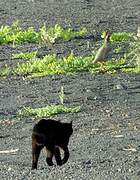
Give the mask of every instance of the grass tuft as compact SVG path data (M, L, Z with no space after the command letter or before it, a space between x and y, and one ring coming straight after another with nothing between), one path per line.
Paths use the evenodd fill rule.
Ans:
M32 51L34 52L27 52L23 53L23 52L15 54L12 54L12 59L18 59L31 60L35 59L37 54L37 51Z
M113 42L124 42L129 41L133 38L131 37L134 37L134 33L124 32L115 32L117 33L113 33L110 38L110 41Z
M63 105L51 105L46 107L40 108L34 108L34 109L29 107L25 108L24 108L16 113L20 116L24 116L29 117L27 116L43 117L54 115L61 113L76 113L80 111L80 106L74 107L67 107Z
M4 76L4 77L9 75L11 71L10 67L9 67L6 65L0 69L0 76Z

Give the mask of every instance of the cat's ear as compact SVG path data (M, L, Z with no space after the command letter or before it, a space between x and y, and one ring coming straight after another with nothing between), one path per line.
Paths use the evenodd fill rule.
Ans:
M71 126L72 126L73 120L70 121Z

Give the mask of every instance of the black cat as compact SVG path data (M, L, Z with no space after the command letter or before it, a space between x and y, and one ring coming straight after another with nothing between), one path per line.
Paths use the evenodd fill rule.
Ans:
M32 169L37 169L37 165L39 156L41 151L43 147L45 147L47 152L47 156L46 161L49 166L52 166L53 164L52 159L54 154L57 164L58 165L62 165L67 162L67 161L69 157L69 151L68 147L69 139L73 132L72 125L72 121L69 123L62 123L62 122L49 119L42 119L34 126L32 136ZM63 149L64 153L64 158L61 160L60 148Z

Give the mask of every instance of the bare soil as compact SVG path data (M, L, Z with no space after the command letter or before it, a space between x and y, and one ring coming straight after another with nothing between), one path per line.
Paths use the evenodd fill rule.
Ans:
M5 180L19 180L23 179L32 180L44 179L55 180L59 179L90 180L140 180L140 73L135 73L97 74L92 74L88 72L83 72L72 75L67 75L51 76L29 80L25 80L21 77L14 77L0 78L0 150L20 149L14 153L4 154L0 153L0 179ZM19 45L14 48L10 45L4 45L0 46L0 67L5 64L12 65L11 60L11 54L14 53L37 50L40 57L51 52L55 52L59 56L63 56L69 54L72 49L76 55L85 55L90 53L94 45L94 41L100 40L99 37L100 33L105 30L135 32L140 22L140 4L139 0L119 0L115 1L101 0L23 0L4 0L0 2L0 25L6 24L10 24L15 20L19 19L24 28L29 26L33 26L37 29L45 23L49 27L55 25L56 23L66 27L70 26L77 29L84 25L89 31L88 37L76 39L67 42L59 41L51 48L46 45L30 44ZM59 93L61 85L64 87L65 97L65 105L81 105L81 112L74 114L60 114L53 117L57 120L68 121L73 120L73 124L74 132L69 144L70 156L68 163L60 167L56 166L52 167L48 167L45 162L45 151L43 151L39 160L38 171L31 171L31 133L34 123L36 122L34 118L18 118L16 112L25 106L38 107L43 107L52 104L59 104ZM88 40L91 47L87 48Z

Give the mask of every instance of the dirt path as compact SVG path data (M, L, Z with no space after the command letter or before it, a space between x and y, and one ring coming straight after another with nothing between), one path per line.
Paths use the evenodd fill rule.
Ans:
M16 180L26 179L30 180L47 179L54 180L58 179L91 180L140 180L140 84L140 74L103 74L95 75L88 73L79 73L71 76L54 76L24 81L21 77L9 77L5 79L0 78L0 95L1 99L0 108L0 150L19 149L16 153L0 154L0 179L5 180ZM106 1L96 0L92 1L68 0L47 0L22 1L8 0L3 0L0 4L0 24L10 23L14 20L19 19L24 27L31 26L38 28L45 22L49 27L57 23L67 27L71 25L74 29L84 26L88 28L91 34L97 35L106 28L109 28L116 31L136 31L137 27L140 22L140 4L138 0L133 1L129 0ZM17 110L25 106L42 107L52 103L59 103L58 94L62 85L64 87L66 104L81 106L81 112L74 114L62 114L55 116L55 119L61 119L64 121L69 121L73 118L74 126L74 132L69 145L71 155L68 163L61 167L48 167L45 162L45 152L43 151L39 161L39 167L37 171L31 171L31 132L34 122L34 118L15 119ZM69 42L59 43L56 44L54 50L58 55L67 55L72 48L78 54L82 55L90 52L94 43L91 35L91 39L81 39L73 40ZM38 50L41 57L51 51L48 47L38 47L38 45L25 44L27 45L18 46L14 49L9 45L4 45L0 47L0 66L6 63L10 64L10 59L11 53L22 51L39 49ZM11 119L14 125L9 125L3 120ZM86 50L87 40L91 43L91 48Z

